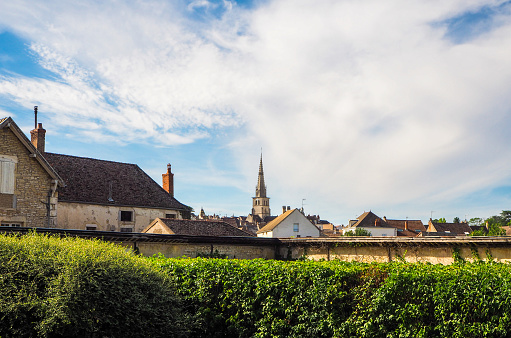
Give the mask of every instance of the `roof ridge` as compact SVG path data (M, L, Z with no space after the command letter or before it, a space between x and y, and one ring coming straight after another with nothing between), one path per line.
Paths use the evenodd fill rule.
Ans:
M130 165L139 166L135 163L123 162L110 160L106 160L89 157L72 155L62 154L55 153L49 152L45 152L44 155L48 154L53 155L63 156L76 158L81 159L93 160L97 161L114 163Z

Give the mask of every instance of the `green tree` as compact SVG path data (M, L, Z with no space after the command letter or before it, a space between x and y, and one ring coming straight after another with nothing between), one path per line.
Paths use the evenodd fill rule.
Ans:
M371 236L371 234L368 230L361 228L356 228L356 230L354 231L351 230L345 233L344 232L344 236Z
M471 218L468 223L470 227L471 226L481 226L483 223L484 222L482 218Z
M460 223L460 218L459 217L455 217L453 220L453 223Z
M488 232L488 236L502 236L506 234L506 231L501 227L507 224L504 222L506 221L504 217L498 216L493 216L487 219L486 220L486 224Z
M439 219L435 219L431 221L434 223L447 223L445 218L441 218Z
M471 233L471 236L502 236L506 234L506 231L501 227L511 225L511 211L503 210L500 215L495 215L490 217L483 221L481 218L472 218L469 223L471 225L481 225L485 223L487 229L477 230Z

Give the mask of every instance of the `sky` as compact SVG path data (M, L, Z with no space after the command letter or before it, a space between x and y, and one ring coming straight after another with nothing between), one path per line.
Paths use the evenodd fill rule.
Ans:
M272 215L280 215L283 205L297 207L336 224L346 224L367 210L391 219L467 218L487 218L511 207L511 1L483 0L321 0L272 0L234 1L139 0L41 1L19 0L0 3L0 117L11 116L27 135L34 125L33 106L39 106L38 120L46 130L46 151L137 164L159 184L169 162L175 178L175 196L179 201L207 214L246 215L251 211L261 153Z

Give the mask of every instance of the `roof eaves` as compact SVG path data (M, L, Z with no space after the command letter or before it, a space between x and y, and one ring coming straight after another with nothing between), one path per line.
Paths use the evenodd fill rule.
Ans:
M264 227L257 231L257 233L262 233L266 232L271 231L283 221L293 212L298 209L291 209L293 210L289 210L284 213L280 215L269 223L264 226Z
M50 165L44 157L35 147L26 136L23 132L12 119L11 117L7 117L0 120L0 129L7 127L11 129L11 130L20 141L47 172L54 180L56 180L59 186L65 186L65 182L63 180L54 169Z

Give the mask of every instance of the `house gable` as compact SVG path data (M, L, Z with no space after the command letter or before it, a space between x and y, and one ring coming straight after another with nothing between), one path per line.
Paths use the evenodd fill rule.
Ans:
M56 188L65 184L59 176L35 148L11 118L1 118L0 123L0 221L1 225L39 227L52 227L56 226L57 198Z
M197 236L222 236L253 237L255 236L237 228L225 222L221 221L186 220L162 218L158 218L142 231L142 233L156 233Z
M320 230L297 209L293 209L287 211L276 218L261 229L257 233L259 237L319 237L321 234Z

